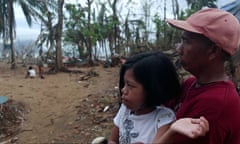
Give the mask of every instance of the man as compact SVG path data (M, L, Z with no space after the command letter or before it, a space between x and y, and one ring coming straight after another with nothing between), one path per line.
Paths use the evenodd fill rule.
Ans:
M183 84L182 94L175 104L178 108L176 112L177 119L185 117L190 117L197 118L204 116L208 121L210 126L210 130L205 136L194 139L189 138L183 135L175 134L173 139L174 143L183 144L240 144L240 99L235 89L234 84L230 81L225 73L224 62L230 58L237 50L240 44L240 28L238 20L230 13L217 9L207 8L197 12L189 17L186 21L175 20L169 19L168 22L171 26L175 27L184 31L182 37L182 42L178 50L182 66L194 76L186 80ZM170 130L165 134L168 135L173 136Z

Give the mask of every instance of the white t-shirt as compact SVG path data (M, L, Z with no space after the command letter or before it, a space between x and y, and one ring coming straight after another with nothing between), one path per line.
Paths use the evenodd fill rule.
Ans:
M30 78L31 77L35 77L36 75L36 71L34 69L29 69L31 70L28 70Z
M123 104L122 104L115 118L114 119L114 123L119 129L119 143L122 144L126 144L139 142L146 143L152 143L157 133L158 128L159 128L164 125L168 124L172 122L176 119L174 112L170 109L165 107L158 107L153 111L149 113L141 115L139 115L131 114L131 111Z

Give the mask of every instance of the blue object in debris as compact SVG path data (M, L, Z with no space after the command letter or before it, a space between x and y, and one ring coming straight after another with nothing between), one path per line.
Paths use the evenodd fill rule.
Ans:
M6 96L0 96L0 104L2 104L8 101L8 97Z

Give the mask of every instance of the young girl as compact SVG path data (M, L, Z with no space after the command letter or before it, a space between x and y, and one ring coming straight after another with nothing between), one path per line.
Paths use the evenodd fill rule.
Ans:
M163 104L176 97L180 94L181 89L177 74L175 68L169 59L163 54L159 52L151 52L149 53L144 53L136 55L128 59L122 66L120 72L120 78L119 82L122 104L114 120L115 125L112 130L112 134L109 142L110 144L115 143L125 144L134 143L148 143L161 142L160 138L169 127L171 123L175 120L175 116L174 112L170 109L163 106ZM202 126L199 121L195 122L189 119L179 121L171 127L173 131L179 132L184 134L190 136L200 135L205 132L205 128L202 133L198 133L193 130L195 130ZM184 124L190 124L187 133L184 127L182 128L180 127Z

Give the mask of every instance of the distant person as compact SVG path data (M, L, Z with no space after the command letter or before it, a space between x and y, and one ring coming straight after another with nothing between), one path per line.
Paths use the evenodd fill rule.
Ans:
M29 78L27 77L31 78L35 78L36 77L36 73L35 69L31 66L30 65L27 71L26 78Z
M112 134L109 140L109 144L116 144L149 143L162 142L159 138L161 136L170 128L172 131L186 135L193 138L203 135L208 131L207 121L203 117L196 119L187 118L179 120L175 122L175 115L172 110L163 106L167 102L179 96L181 89L177 74L174 66L168 58L162 52L150 52L148 53L142 53L131 57L125 61L121 68L119 84L121 93L122 104L114 120L114 126L112 130Z
M236 52L240 45L240 27L238 19L230 13L219 9L211 8L205 8L193 14L184 21L182 20L175 20L169 19L168 22L171 26L175 27L184 31L182 37L182 44L177 48L180 58L180 62L184 69L191 73L194 76L189 78L182 84L182 94L173 104L176 110L176 115L177 119L188 117L198 118L203 116L208 120L210 128L209 132L205 136L193 139L177 133L166 132L165 138L168 136L172 143L177 144L240 144L240 98L233 83L229 79L225 72L224 63Z
M44 66L42 58L39 56L37 60L39 61L37 63L38 67L39 77L42 79L44 79L43 72L44 74Z
M120 59L120 64L123 65L126 61L127 58L123 56L121 56Z

